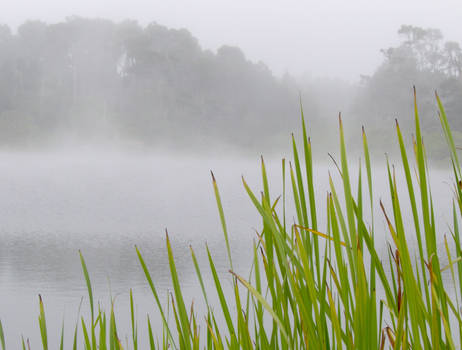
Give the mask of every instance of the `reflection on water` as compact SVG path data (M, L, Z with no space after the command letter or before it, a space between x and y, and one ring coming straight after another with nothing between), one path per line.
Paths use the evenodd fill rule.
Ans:
M260 189L258 160L231 158L221 159L209 157L198 158L136 155L137 156L64 154L43 155L19 154L0 154L0 314L7 336L7 341L13 348L19 345L20 334L30 337L33 347L38 347L39 332L36 320L39 293L43 294L52 344L57 339L63 318L66 322L66 334L71 334L77 317L77 310L82 296L87 297L78 254L79 248L83 253L90 271L96 299L102 301L108 310L111 295L116 298L116 306L124 315L128 315L128 292L133 288L138 311L141 334L147 311L156 321L154 302L137 259L134 246L139 246L146 260L157 288L164 299L171 287L165 247L165 227L169 230L180 280L185 294L200 308L201 294L190 257L189 245L194 248L204 274L207 289L214 290L205 253L205 243L209 246L221 277L229 282L228 263L209 173L209 169L213 169L218 179L230 233L235 269L245 275L249 271L254 228L258 229L261 224L242 186L240 175L244 174L250 185L256 190ZM445 204L437 208L437 220L442 223L450 222L450 189L447 183L451 177L444 171L434 171L433 176L435 202ZM268 161L275 196L281 193L280 161ZM324 198L327 190L327 167L321 166L316 176L318 199ZM375 191L386 202L386 182L377 178ZM376 222L383 241L385 239L383 218L378 214ZM129 334L128 319L120 318L122 334ZM324 202L320 203L319 215L322 223ZM377 169L376 173L384 173L384 167ZM288 205L289 219L294 215ZM86 298L82 310L87 310Z

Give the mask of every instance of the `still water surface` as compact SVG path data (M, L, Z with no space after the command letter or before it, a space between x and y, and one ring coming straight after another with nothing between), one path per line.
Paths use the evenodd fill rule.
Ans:
M205 276L206 287L213 297L214 291L205 251L205 243L209 246L225 286L231 286L225 247L211 182L209 170L213 169L219 185L229 229L235 270L246 276L250 267L254 229L260 229L260 221L242 186L241 175L245 176L252 189L261 190L259 160L233 157L187 157L155 155L86 154L81 153L49 154L22 154L2 153L0 157L0 313L9 346L18 348L21 334L30 339L33 348L39 348L38 307L38 294L42 294L45 304L51 348L57 348L57 341L64 318L66 335L70 338L78 315L78 305L84 296L81 314L88 315L87 293L78 256L79 248L85 257L95 291L94 297L107 311L110 306L110 296L115 297L117 311L124 316L118 318L120 335L124 339L130 336L129 319L129 290L133 289L140 327L140 337L144 338L146 314L150 313L159 335L161 331L155 304L136 256L134 245L139 246L151 271L153 279L164 301L171 287L165 245L165 229L168 229L184 294L201 309L202 297L190 256L189 246L193 246ZM449 207L451 198L450 173L444 170L434 170L431 174L438 221L446 234L445 223L451 222ZM320 204L318 211L323 223L324 200L328 185L328 170L335 174L335 166L322 166L318 167L315 177ZM267 160L274 195L279 195L281 191L280 159ZM380 197L387 203L386 186L383 176L378 176L375 182L376 203ZM387 240L382 216L377 215L376 227L383 241ZM378 166L374 173L385 174L385 166ZM289 204L288 220L294 215Z

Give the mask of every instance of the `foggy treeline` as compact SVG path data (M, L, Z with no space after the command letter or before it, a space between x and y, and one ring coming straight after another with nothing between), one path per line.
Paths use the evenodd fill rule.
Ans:
M397 31L401 40L398 46L382 50L383 62L371 76L362 76L362 80L357 88L357 93L350 110L355 115L368 125L369 132L374 136L374 141L380 145L385 146L389 144L390 134L383 131L384 125L394 125L394 118L398 119L401 127L407 131L413 129L413 123L414 107L412 95L412 85L416 86L419 114L424 134L424 139L432 156L440 156L440 152L445 152L446 148L437 114L437 108L435 96L435 90L441 98L453 130L456 139L462 146L462 51L459 43L444 40L442 33L437 29L430 28L426 29L408 25L404 25Z
M299 95L303 103L306 117L316 131L314 138L325 142L334 134L336 115L341 110L351 120L360 120L379 143L386 144L388 135L381 127L392 122L397 116L407 128L412 116L411 87L417 85L424 127L431 142L438 144L440 134L433 93L436 88L442 96L457 138L462 134L461 70L462 66L462 52L458 43L445 41L439 30L405 26L400 27L401 43L396 47L383 50L383 62L371 76L363 76L359 84L352 84L333 79L285 76L276 78L264 63L252 63L238 47L223 46L215 52L202 49L195 38L186 30L169 29L156 23L143 26L134 21L115 22L107 20L71 17L60 23L50 24L38 21L28 21L14 31L5 25L0 26L0 146L23 147L54 144L61 142L125 142L150 148L185 149L202 149L216 145L226 145L242 149L264 148L270 150L287 144L289 133L299 126Z
M198 147L210 141L229 142L244 146L256 138L264 139L266 132L273 133L283 127L287 121L280 117L296 112L298 107L296 96L289 88L276 80L264 64L248 62L239 48L223 46L214 53L202 50L195 38L187 30L172 30L155 23L142 27L132 20L116 24L109 20L70 18L63 23L47 24L37 21L26 22L14 33L6 26L0 27L0 143L40 142L58 136L80 139L105 138L115 141L126 140L153 146L158 145Z

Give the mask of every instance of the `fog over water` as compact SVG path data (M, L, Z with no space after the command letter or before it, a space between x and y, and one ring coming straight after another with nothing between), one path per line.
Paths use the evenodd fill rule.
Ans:
M452 181L449 156L437 114L435 89L444 103L457 147L462 147L462 8L457 1L339 1L215 1L82 0L0 1L0 316L10 348L18 345L22 334L31 340L32 349L39 347L38 294L44 297L51 348L55 348L63 318L66 335L70 340L83 296L82 314L88 316L87 292L77 251L85 255L96 297L108 312L111 298L115 296L122 337L129 336L129 292L132 287L142 334L147 313L160 334L161 325L153 298L134 250L139 247L150 268L156 286L165 303L172 289L164 238L168 230L183 291L188 300L194 302L200 317L204 307L189 248L195 249L208 291L214 288L208 266L206 244L210 249L220 277L231 287L228 260L210 174L212 169L218 181L229 231L235 270L244 276L250 271L253 241L263 225L242 184L242 175L257 195L261 190L260 154L266 161L273 199L282 194L281 158L286 158L286 185L289 190L288 162L292 160L292 133L300 146L302 108L314 154L315 186L321 232L326 228L325 205L329 174L337 185L341 179L333 159L338 162L338 130L340 113L345 128L351 172L355 178L362 149L361 128L364 124L372 154L376 240L386 265L390 237L378 203L381 199L391 215L385 158L396 165L398 184L404 182L397 149L395 118L400 126L411 156L414 121L413 87L415 85L430 174L440 250L451 218ZM287 222L292 225L296 213L287 194ZM405 186L399 186L404 212L410 213ZM406 227L414 227L409 214L403 218Z
M86 288L77 252L81 250L85 256L95 290L95 298L108 308L110 295L116 296L116 307L122 313L129 312L129 288L133 288L140 321L149 313L159 327L156 308L135 253L135 244L140 248L150 268L156 286L165 300L168 291L172 289L165 246L165 227L169 231L180 279L186 296L195 302L199 314L203 308L201 294L190 256L189 246L193 247L204 275L206 288L213 288L213 281L208 269L205 244L209 246L221 278L231 285L228 261L208 168L213 168L220 188L230 236L235 270L245 276L251 267L252 242L256 239L255 230L262 229L256 212L243 188L240 176L244 175L250 186L257 192L261 189L259 159L229 156L175 157L160 154L58 153L53 154L11 153L0 153L0 191L3 195L0 204L0 236L2 243L0 250L0 282L2 319L10 344L16 344L21 334L26 334L35 345L40 341L34 314L38 312L37 295L41 294L45 301L49 329L59 329L64 315L70 338L81 298L86 296ZM435 170L430 173L435 202L440 204L436 210L436 221L443 230L450 221L450 173L445 170ZM315 172L316 190L320 222L325 223L324 200L328 185L327 172L331 173L337 184L340 178L333 164L319 163ZM375 202L382 198L387 209L391 211L385 176L385 165L379 161L373 169ZM283 192L279 158L271 157L266 160L274 199ZM383 243L391 241L383 217L376 206L377 245L383 245L382 256L386 262L387 246ZM129 335L129 321L120 318L120 333ZM296 215L289 195L287 201L288 220ZM85 297L82 312L87 315L88 304ZM51 342L57 342L57 335L50 334ZM410 217L404 221L412 226ZM407 211L407 199L402 208ZM442 235L438 243L442 249ZM402 186L402 199L406 195Z

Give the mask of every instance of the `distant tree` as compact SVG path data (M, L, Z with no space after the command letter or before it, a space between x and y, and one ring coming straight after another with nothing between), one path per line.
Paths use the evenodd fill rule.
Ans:
M0 117L2 112L10 108L13 101L12 101L14 94L14 89L12 89L11 84L14 80L14 66L12 62L13 50L12 39L13 39L11 31L9 27L5 25L0 25Z
M445 63L444 69L446 74L451 77L458 78L462 77L462 51L460 45L456 42L449 41L444 44L444 57L446 58Z
M397 31L402 40L398 46L382 50L384 61L372 75L362 80L360 91L354 105L354 112L367 123L367 121L400 119L403 126L410 126L412 122L412 116L411 89L414 84L417 88L422 114L422 123L427 132L436 132L438 121L435 108L434 91L438 90L444 101L447 109L451 112L449 116L455 128L462 130L462 124L460 116L462 112L461 104L462 90L461 72L462 66L462 52L458 43L449 41L445 42L442 33L437 29L430 28L426 29L408 25L404 25Z

